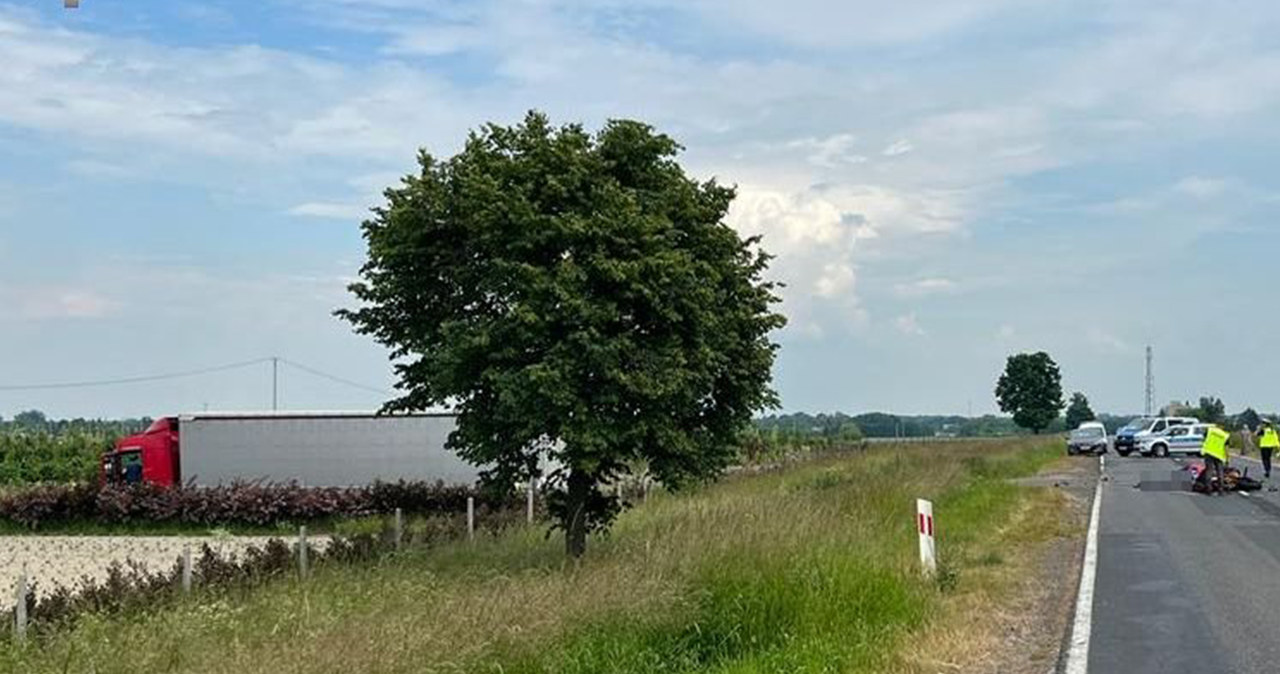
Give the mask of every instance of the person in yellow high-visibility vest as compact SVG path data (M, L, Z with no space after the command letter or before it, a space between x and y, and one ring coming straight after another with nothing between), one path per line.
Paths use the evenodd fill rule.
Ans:
M1264 470L1265 477L1269 479L1271 475L1272 457L1275 451L1280 448L1280 435L1270 421L1263 420L1257 431L1258 445Z
M1210 425L1207 430L1201 451L1204 460L1206 481L1209 493L1223 494L1224 486L1224 473L1227 462L1227 442L1229 438L1229 433L1216 425Z

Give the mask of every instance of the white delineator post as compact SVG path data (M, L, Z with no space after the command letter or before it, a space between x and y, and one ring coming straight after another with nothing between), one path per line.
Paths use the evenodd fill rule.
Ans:
M933 575L937 569L934 520L932 502L922 499L917 499L917 524L919 536L919 548L922 567L926 575Z

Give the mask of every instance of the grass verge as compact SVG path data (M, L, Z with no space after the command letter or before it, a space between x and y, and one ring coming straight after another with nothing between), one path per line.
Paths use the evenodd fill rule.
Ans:
M0 653L0 666L11 671L184 672L685 672L876 672L893 666L905 637L934 619L948 592L964 591L976 569L996 565L987 553L973 555L1024 507L1026 493L1004 479L1033 473L1062 451L1059 442L1024 440L881 448L805 464L777 473L736 477L692 494L658 497L620 519L611 536L594 541L587 558L577 565L563 560L560 543L536 529L392 557L373 567L327 568L307 583L281 582L244 595L198 595L178 606L111 619L89 617L70 632ZM933 498L938 518L940 554L949 564L944 583L925 581L916 570L914 498Z

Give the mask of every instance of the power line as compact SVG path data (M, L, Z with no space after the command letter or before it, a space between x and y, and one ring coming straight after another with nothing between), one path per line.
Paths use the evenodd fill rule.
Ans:
M151 375L147 375L110 379L52 383L12 385L0 385L0 391L51 390L96 387L148 382L189 377L242 368L269 362L271 358L260 358L206 368Z
M379 388L356 382L312 368L294 361L284 358L278 358L280 362L308 373L314 376L320 377L338 383L369 392L375 393L381 396L392 396L397 395L392 391Z

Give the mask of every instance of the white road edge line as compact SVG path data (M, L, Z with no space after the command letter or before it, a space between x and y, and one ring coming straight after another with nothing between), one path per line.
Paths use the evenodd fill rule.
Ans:
M1064 670L1065 674L1087 674L1092 622L1092 612L1094 600L1094 589L1097 565L1097 545L1103 482L1100 472L1093 502L1085 553L1083 562L1070 643Z

